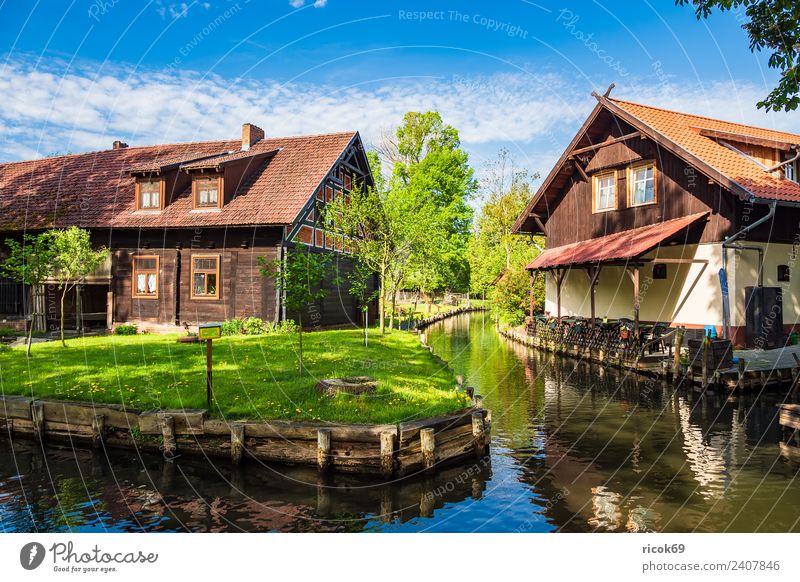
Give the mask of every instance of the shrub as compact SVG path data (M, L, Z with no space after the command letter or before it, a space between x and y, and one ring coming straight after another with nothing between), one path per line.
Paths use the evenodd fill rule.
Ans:
M255 317L247 317L242 323L242 332L246 335L262 335L269 332L262 319Z
M278 323L264 322L261 318L255 317L249 317L244 319L235 318L222 323L222 333L224 336L241 335L257 335L280 334L290 335L297 332L297 326L293 320L289 320Z
M136 324L119 324L115 329L114 333L117 335L136 335L138 332L138 328Z
M234 319L228 320L222 323L222 335L227 336L234 335L238 335L243 333L243 320L236 318Z

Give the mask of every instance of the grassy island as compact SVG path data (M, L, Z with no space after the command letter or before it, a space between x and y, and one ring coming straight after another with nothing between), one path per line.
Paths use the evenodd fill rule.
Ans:
M364 347L362 330L332 330L304 334L305 375L297 375L296 335L228 336L214 341L214 391L216 406L209 414L217 417L258 420L274 419L355 423L390 423L447 413L470 405L465 393L455 391L452 371L442 367L414 336L404 331L371 336L369 347ZM23 346L0 352L0 390L1 394L118 404L142 410L205 408L205 348L203 344L180 344L174 335L141 334L132 336L111 335L67 340L67 348L54 341L35 345L29 360ZM318 394L314 387L319 378L367 375L379 381L376 394L356 396L339 394L332 398Z

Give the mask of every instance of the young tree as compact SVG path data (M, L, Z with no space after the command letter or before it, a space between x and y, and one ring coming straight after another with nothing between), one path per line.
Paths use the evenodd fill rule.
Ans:
M406 228L408 217L402 213L392 192L383 188L384 182L376 179L376 187L368 187L357 183L351 191L347 200L341 197L327 203L324 213L325 222L332 228L350 238L354 257L361 267L378 275L378 315L380 334L385 333L385 300L387 287L392 270L398 267L403 255L401 248L402 233ZM380 176L380 165L376 155L370 152L369 159L374 176Z
M64 336L65 320L64 305L66 296L69 290L74 289L83 282L86 277L94 272L108 257L108 251L103 247L95 251L91 243L89 231L72 226L66 229L49 231L49 237L54 255L54 276L58 283L58 287L61 291L60 306L60 335L62 346L66 347Z
M379 292L371 288L370 282L374 275L374 271L360 262L356 261L352 272L348 274L347 278L350 284L349 293L357 299L359 307L363 313L364 321L364 346L368 347L369 307Z
M12 239L6 239L6 245L10 251L4 263L0 267L0 273L31 288L32 294L36 294L47 278L53 274L54 251L50 239L49 232L36 235L24 234L22 242ZM29 358L31 352L32 334L37 315L44 315L36 311L38 302L31 297L30 305L31 319L27 330L27 344L26 353Z
M299 375L303 376L303 345L302 341L303 325L303 311L312 303L325 297L326 292L322 284L327 279L335 280L335 275L331 267L332 255L328 253L315 253L309 248L295 248L288 251L283 261L276 259L269 260L264 257L259 257L258 261L261 266L260 271L263 276L274 277L279 291L283 296L287 310L297 314L298 320L299 352Z
M748 20L741 25L750 39L750 51L771 50L768 62L769 67L780 70L781 76L779 83L764 100L758 102L757 106L768 111L789 111L797 109L800 104L800 3L793 0L675 0L678 5L693 5L697 19L709 17L713 9L743 11Z

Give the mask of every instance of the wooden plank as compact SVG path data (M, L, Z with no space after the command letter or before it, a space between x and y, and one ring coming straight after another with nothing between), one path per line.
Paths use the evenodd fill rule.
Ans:
M397 426L391 425L324 425L310 423L302 423L286 421L245 422L245 433L247 437L276 438L283 438L291 440L306 440L316 442L318 429L323 428L330 431L332 441L365 442L379 443L381 432L397 432ZM211 430L216 430L218 425L214 424Z
M32 398L20 396L2 396L0 399L0 417L9 418L15 418L31 420L31 405L34 399Z
M183 435L188 434L195 435L204 433L204 422L207 411L204 409L189 409L185 410L171 410L149 411L141 413L138 417L139 428L142 434L161 434L162 432L159 417L165 414L172 416L174 425L174 430L176 435ZM226 433L230 433L230 428L227 428Z
M421 430L425 428L432 428L437 432L465 424L471 424L471 414L475 408L469 408L458 412L447 415L399 424L399 436L401 448L408 445L410 441L416 438Z
M139 425L139 410L127 409L121 405L101 404L43 399L42 402L44 409L45 420L49 421L67 423L74 425L82 425L91 426L95 416L99 414L105 416L105 425L123 428L129 428Z

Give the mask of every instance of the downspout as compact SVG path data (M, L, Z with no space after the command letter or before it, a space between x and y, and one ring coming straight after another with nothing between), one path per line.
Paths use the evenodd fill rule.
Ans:
M722 243L722 270L727 281L727 248L740 249L757 250L759 254L758 270L759 280L758 285L763 286L763 267L764 253L762 248L753 246L738 245L734 242L743 236L753 229L770 220L774 217L777 206L777 201L772 201L769 205L768 213L763 217L750 224L726 239ZM723 314L723 326L726 339L730 339L730 314L728 309Z

